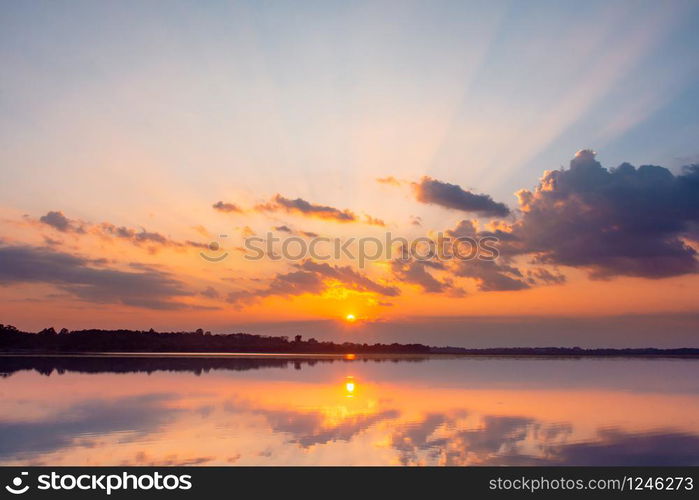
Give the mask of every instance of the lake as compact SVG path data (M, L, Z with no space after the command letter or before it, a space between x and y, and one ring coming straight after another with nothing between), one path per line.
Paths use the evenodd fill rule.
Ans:
M277 356L142 356L0 356L0 463L7 465L280 465L699 465L699 360L676 358L388 357Z

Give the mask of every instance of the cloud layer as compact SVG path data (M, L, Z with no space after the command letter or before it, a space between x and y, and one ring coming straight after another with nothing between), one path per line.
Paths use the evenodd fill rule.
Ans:
M534 189L518 191L519 207L514 212L488 195L471 193L459 186L427 177L411 185L419 202L488 217L506 217L490 221L485 230L478 221L465 219L444 232L451 238L497 238L497 260L397 261L388 262L387 282L375 280L347 265L334 265L308 260L289 264L292 270L276 273L264 288L229 292L226 300L237 307L271 296L290 297L308 294L320 295L338 284L346 289L382 297L398 297L401 284L418 286L424 293L462 296L464 279L473 281L479 291L512 291L565 283L565 267L587 270L592 278L601 279L623 276L657 279L698 272L697 247L699 240L699 165L688 165L677 173L655 165L632 166L626 162L611 170L602 166L591 150L582 150L571 160L569 168L545 172ZM127 271L106 268L102 262L42 248L25 246L0 246L0 283L50 283L81 300L163 309L184 307L175 298L189 294L181 283L166 273L147 267L132 267ZM55 234L91 235L114 241L122 241L153 251L162 248L207 248L204 244L191 241L177 241L160 233L102 222L97 224L71 218L54 209L37 219L27 218L33 225L52 228ZM255 206L252 212L278 212L342 223L385 224L379 218L276 194L268 203ZM281 221L273 228L277 232L312 238L318 234L297 230ZM226 213L245 212L235 204L219 201L212 207ZM227 294L210 287L198 294L213 301ZM45 237L46 242L56 247L61 242ZM411 225L422 224L420 217L412 217ZM379 182L392 184L395 179L386 177Z
M178 297L190 295L181 282L173 278L167 273L144 266L137 266L138 271L133 272L106 268L103 262L38 247L22 246L0 246L0 285L10 285L22 283L43 283L53 285L75 297L88 302L118 304L153 309L171 310L184 308L186 305L176 301Z

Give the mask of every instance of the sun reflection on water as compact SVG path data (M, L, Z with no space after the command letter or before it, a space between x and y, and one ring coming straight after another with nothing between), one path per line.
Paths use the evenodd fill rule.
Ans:
M347 376L345 382L345 387L346 397L350 398L354 396L356 385L354 378L355 377L349 376Z

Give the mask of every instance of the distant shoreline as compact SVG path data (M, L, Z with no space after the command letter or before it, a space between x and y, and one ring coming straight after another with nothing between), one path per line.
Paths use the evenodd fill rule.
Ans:
M427 356L518 357L672 357L699 358L699 348L592 348L586 349L578 347L512 347L490 348L436 347L422 344L341 343L304 339L300 334L291 338L284 336L266 336L244 333L212 334L201 329L191 332L167 332L123 330L89 330L69 331L65 329L57 332L51 327L37 333L23 332L12 326L0 324L0 355L15 356L76 356L135 357L139 356L178 357L269 357L273 356L346 358L350 356L408 356L412 357Z
M309 359L318 358L344 360L387 358L482 358L493 357L526 358L612 358L616 357L631 358L682 358L699 359L699 349L688 348L676 349L656 349L651 352L644 352L648 349L601 349L579 350L564 348L525 348L495 349L496 353L489 349L463 349L462 353L457 350L447 352L439 348L439 352L412 353L400 352L366 353L359 352L337 353L305 352L158 352L135 351L131 352L51 351L17 350L0 350L0 357L79 357L94 358L246 358ZM548 352L537 352L545 349Z

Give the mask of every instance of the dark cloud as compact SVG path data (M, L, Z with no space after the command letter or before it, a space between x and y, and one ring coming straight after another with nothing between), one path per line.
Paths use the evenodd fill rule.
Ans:
M391 269L395 277L403 282L418 285L427 293L444 293L448 292L457 295L463 295L463 291L455 287L450 280L441 281L434 277L426 268L444 269L444 265L430 261L418 261L414 260L407 262L400 260L395 260L391 262Z
M137 230L123 226L117 226L106 222L94 227L94 231L104 237L112 237L123 240L128 241L136 246L147 246L149 250L154 251L160 247L181 248L190 247L194 248L207 249L208 245L203 243L187 240L183 242L172 239L160 233L156 232L148 231L144 229Z
M530 287L519 268L509 264L476 259L465 261L458 261L454 263L453 271L456 276L463 277L472 278L476 280L479 291L514 291L526 289Z
M211 245L211 244L197 242L189 240L187 240L183 242L183 246L202 249L210 249Z
M167 273L146 267L138 272L129 272L102 267L102 262L44 248L24 246L0 246L0 285L9 285L20 283L44 283L53 285L84 301L99 303L113 303L152 309L179 309L187 306L173 300L177 297L191 295L185 289L183 284L173 278Z
M60 211L49 211L48 213L40 217L39 221L44 224L48 225L61 232L70 232L83 233L85 232L82 224L77 221L72 220L68 218Z
M143 230L138 231L134 229L125 227L124 226L118 227L108 223L104 223L99 226L105 233L120 238L130 240L137 244L145 243L149 243L161 245L167 245L170 243L169 239L160 233Z
M688 241L697 241L699 222L699 165L683 167L681 174L675 175L665 168L649 165L636 168L626 163L614 169L606 169L596 160L593 151L583 150L570 162L570 168L546 172L534 191L524 190L518 192L521 213L513 224L498 222L488 231L478 231L473 221L464 220L446 234L454 238L467 237L478 239L487 236L497 238L498 258L492 261L477 259L451 262L449 268L455 276L477 279L479 289L484 291L521 290L534 286L562 284L566 277L555 268L543 267L522 270L515 263L515 258L528 256L535 265L566 266L588 269L592 278L609 278L621 275L649 278L661 278L698 272L697 253Z
M522 190L518 194L522 216L512 227L513 240L502 248L511 254L530 253L541 263L587 268L593 277L604 278L620 275L655 278L681 275L698 271L696 253L682 238L692 238L692 230L699 221L699 165L686 166L679 176L662 167L647 165L636 168L627 163L609 171L597 161L593 152L584 149L571 161L569 169L546 172L534 191Z
M384 296L396 296L400 294L400 290L392 286L386 286L376 282L347 266L332 266L326 263L321 264L308 260L294 266L297 270L286 273L278 273L266 288L250 291L236 291L228 294L228 302L239 306L255 302L266 297L273 296L289 297L307 294L320 294L328 288L327 280L335 280L341 283L344 287L354 290L374 293Z
M510 211L508 207L502 203L496 202L488 195L484 194L475 194L469 191L464 190L460 186L439 181L426 176L417 183L413 183L413 191L418 202L429 204L435 204L443 207L477 214L486 217L503 217L509 215Z
M225 213L239 213L243 210L236 205L228 202L218 201L211 206L216 210Z
M286 198L277 193L270 202L257 206L258 210L271 212L284 211L290 213L340 222L357 222L357 216L352 212L348 210L341 210L333 207L314 204L300 198L292 199Z
M313 232L300 230L296 230L291 227L287 225L282 225L278 226L274 226L273 229L278 232L283 232L288 234L300 236L308 238L314 238L319 236L317 233Z
M485 260L478 257L466 260L453 259L449 264L449 269L455 276L476 279L477 286L480 291L515 291L529 288L533 281L527 281L522 271L513 264L509 256L503 255L494 260ZM499 241L503 239L507 240L509 235L496 235L492 232L478 232L474 222L469 220L461 220L454 229L446 230L446 235L454 239L469 238L475 240L484 236L497 236ZM469 255L470 247L458 252L464 255Z
M527 281L533 285L541 283L544 284L562 284L566 282L566 277L558 272L552 272L544 268L538 268L527 271Z
M255 206L256 210L266 212L283 212L310 217L318 218L343 223L358 222L362 222L373 225L385 226L385 223L381 220L365 214L363 219L350 210L342 210L329 206L314 204L300 198L293 199L287 198L277 193L269 202Z
M93 224L68 218L60 211L50 211L45 215L40 217L38 222L48 225L61 232L81 234L93 234L103 238L114 238L127 241L136 246L146 246L150 252L154 252L163 247L178 248L182 249L188 247L204 249L209 246L203 243L187 240L183 242L172 239L160 233L149 231L143 228L139 230L106 222L99 224ZM46 239L47 243L52 244L50 240Z

